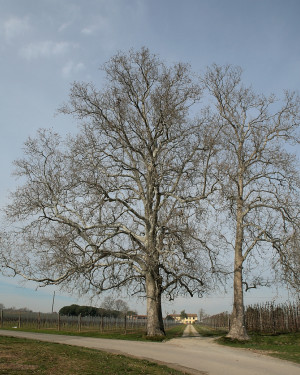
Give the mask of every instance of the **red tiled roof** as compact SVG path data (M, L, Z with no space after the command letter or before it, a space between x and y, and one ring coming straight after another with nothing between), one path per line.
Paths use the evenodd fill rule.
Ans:
M187 313L186 316L189 317L196 317L197 319L198 315L196 314L191 314ZM169 314L169 316L174 317L181 317L181 314Z

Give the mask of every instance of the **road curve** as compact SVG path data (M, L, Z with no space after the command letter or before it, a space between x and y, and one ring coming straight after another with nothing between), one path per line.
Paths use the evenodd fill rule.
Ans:
M277 359L260 354L254 353L247 350L226 347L214 343L212 339L197 337L185 337L174 339L164 343L145 342L118 340L91 338L75 336L57 335L16 331L0 330L0 335L18 337L83 347L91 348L119 354L123 354L139 358L151 360L169 365L171 367L181 369L192 374L227 375L280 375L284 374L293 375L300 375L300 365Z

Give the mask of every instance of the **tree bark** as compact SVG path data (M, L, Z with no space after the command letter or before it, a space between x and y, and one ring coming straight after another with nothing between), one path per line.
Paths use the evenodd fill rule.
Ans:
M151 273L146 274L146 282L147 304L147 336L151 337L152 336L165 336L165 333L163 321L161 305L161 291L160 280Z
M244 305L243 296L242 273L242 261L238 259L235 260L234 283L234 299L232 315L230 330L227 336L232 339L236 339L240 341L245 341L250 339L247 333L245 326Z
M244 308L243 289L243 265L244 259L242 250L243 248L244 233L243 228L243 206L242 193L243 191L242 178L240 178L239 189L240 195L238 200L237 217L236 237L235 242L235 249L234 272L234 300L233 305L232 318L230 330L227 337L241 341L245 341L250 339L246 331L245 324Z

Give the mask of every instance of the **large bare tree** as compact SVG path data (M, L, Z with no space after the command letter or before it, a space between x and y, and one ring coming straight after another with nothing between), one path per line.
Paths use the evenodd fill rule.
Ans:
M221 147L219 155L220 190L223 201L221 208L222 214L229 226L224 226L224 237L234 253L234 297L232 319L229 337L245 341L249 338L244 326L243 285L248 289L259 284L259 277L253 284L243 276L245 267L255 268L257 263L266 262L270 258L269 268L276 264L284 265L285 276L288 269L294 282L296 273L295 263L299 256L299 248L293 246L299 229L299 163L291 148L286 147L289 142L295 146L299 144L299 96L286 92L283 100L277 100L274 95L267 97L255 94L252 88L243 86L241 79L241 71L240 67L214 65L208 69L203 82L215 105L211 115L216 127L220 129L220 143Z
M162 293L172 299L178 293L201 294L208 285L209 267L213 254L208 252L205 239L199 236L199 226L204 219L205 203L215 190L217 178L214 173L216 130L211 129L204 110L202 119L193 119L190 114L191 108L201 97L200 85L194 82L189 66L180 63L169 67L144 48L139 51L131 51L127 54L118 53L103 67L107 79L106 86L100 91L91 83L73 83L69 101L59 111L73 116L81 122L80 133L65 140L51 131L40 130L37 137L26 142L24 158L16 161L16 173L23 183L12 195L11 203L6 207L6 219L11 225L17 223L2 247L2 262L16 273L45 285L60 284L85 292L100 293L107 290L126 287L129 292L146 295L148 322L147 332L149 336L164 334L161 306Z
M299 231L300 225L299 220L296 224L291 236L285 244L284 248L275 244L273 244L279 256L276 260L274 264L276 270L279 264L284 272L278 273L278 279L291 287L290 292L295 295L296 298L299 299L300 293L300 235Z

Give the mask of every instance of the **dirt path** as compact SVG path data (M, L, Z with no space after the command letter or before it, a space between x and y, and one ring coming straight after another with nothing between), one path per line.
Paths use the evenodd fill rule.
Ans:
M183 336L181 337L200 337L200 335L196 330L193 325L189 324L188 324L183 333Z
M8 336L21 337L38 340L85 347L107 351L155 361L167 364L172 367L184 370L189 369L190 374L231 375L280 375L284 374L293 375L299 375L300 371L300 365L254 353L246 350L225 347L215 344L212 339L208 339L200 337L184 337L163 343L144 342L89 338L74 336L54 335L13 331L0 330L0 335Z

